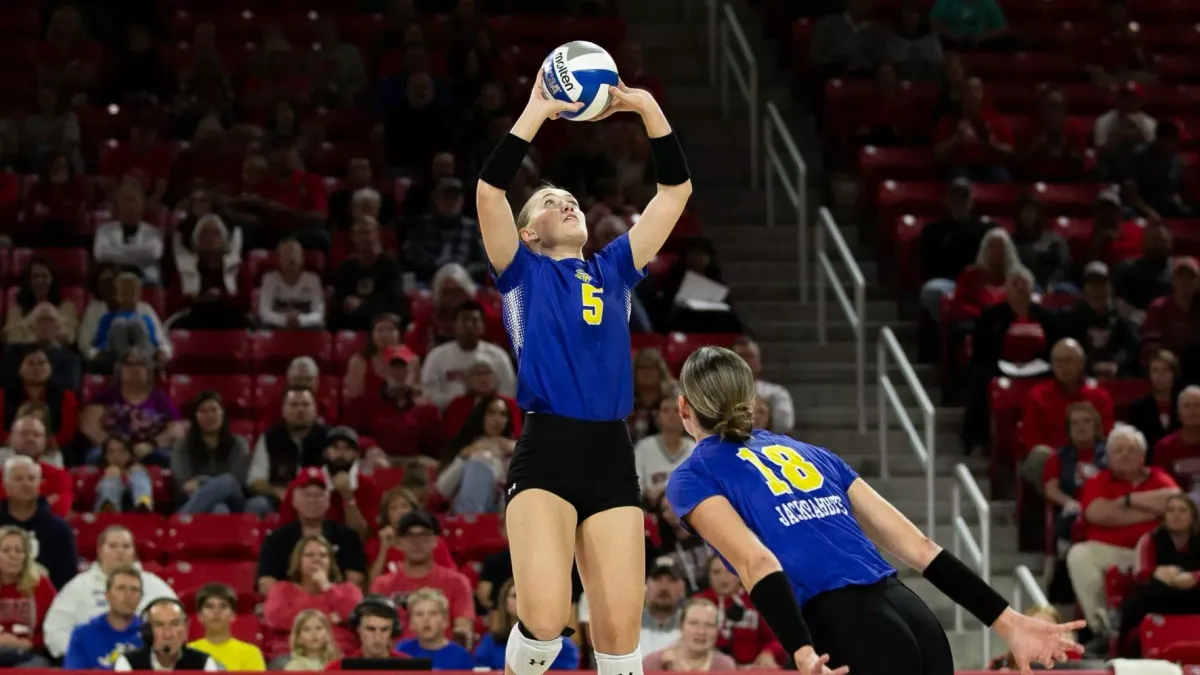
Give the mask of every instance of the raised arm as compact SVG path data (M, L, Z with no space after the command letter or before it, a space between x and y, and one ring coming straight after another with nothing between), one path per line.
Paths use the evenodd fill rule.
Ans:
M557 118L559 113L579 109L583 103L570 104L544 97L541 70L535 78L526 107L508 134L497 145L481 170L476 192L477 213L484 246L489 262L497 273L501 273L513 260L521 243L510 206L505 194L526 156L529 145L545 120Z

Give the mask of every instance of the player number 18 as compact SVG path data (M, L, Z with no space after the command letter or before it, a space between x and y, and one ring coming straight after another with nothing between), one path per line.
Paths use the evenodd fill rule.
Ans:
M583 306L582 313L584 321L589 325L600 325L602 320L604 307L602 296L603 289L598 288L590 284L584 283L582 286L582 302Z
M808 493L823 486L824 478L815 465L807 460L791 447L780 445L772 445L762 448L762 454L780 469L783 479L772 469L765 464L758 455L748 448L741 448L737 454L739 458L752 464L762 475L773 495L778 496L791 493L795 490Z

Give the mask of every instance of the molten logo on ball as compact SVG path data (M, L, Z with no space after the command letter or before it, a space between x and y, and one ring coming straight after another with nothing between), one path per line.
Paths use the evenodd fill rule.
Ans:
M571 78L570 71L565 62L565 56L562 50L555 54L554 60L555 68L562 83L564 90L568 92L575 90Z

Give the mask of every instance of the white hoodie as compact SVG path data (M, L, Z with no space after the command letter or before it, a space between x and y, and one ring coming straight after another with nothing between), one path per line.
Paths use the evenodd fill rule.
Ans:
M59 658L65 653L73 628L109 610L109 605L106 596L107 575L103 573L98 563L93 563L87 570L77 575L59 591L48 610L43 623L43 635L46 648L53 657ZM142 570L143 596L138 608L139 613L153 600L164 597L177 598L176 594L163 579L153 573ZM135 564L140 569L142 565Z

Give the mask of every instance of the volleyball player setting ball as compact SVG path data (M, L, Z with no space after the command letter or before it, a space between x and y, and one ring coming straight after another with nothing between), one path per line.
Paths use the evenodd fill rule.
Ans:
M591 611L591 633L599 675L641 675L639 637L644 591L644 525L631 440L624 420L633 408L632 364L628 321L631 294L683 211L692 190L688 168L679 143L658 104L648 93L619 84L613 64L607 88L565 66L571 55L573 42L554 51L535 80L525 110L482 168L477 189L477 207L484 245L503 301L503 315L518 363L517 401L527 415L506 482L506 519L520 618L506 642L506 674L542 675L558 656L569 619L572 563L576 559ZM505 195L542 123L562 116L578 115L601 95L612 98L601 111L588 110L590 120L620 113L639 114L648 132L658 186L656 194L632 229L586 261L581 252L589 234L577 199L567 191L546 186L534 193L514 219ZM598 61L592 46L578 49ZM553 97L560 95L576 90L568 102ZM555 54L567 52L556 64Z
M1015 613L1002 597L950 553L932 541L868 485L835 453L751 426L756 381L748 365L729 349L706 347L691 354L682 369L679 407L685 428L698 441L693 453L669 475L665 496L682 523L712 545L750 591L753 603L804 672L824 662L852 675L950 675L955 669L946 633L928 607L896 577L896 571L879 555L876 544L917 570L937 588L1004 638L1022 672L1029 673L1031 662L1051 667L1081 649L1071 632L1085 626L1084 620L1054 625Z

